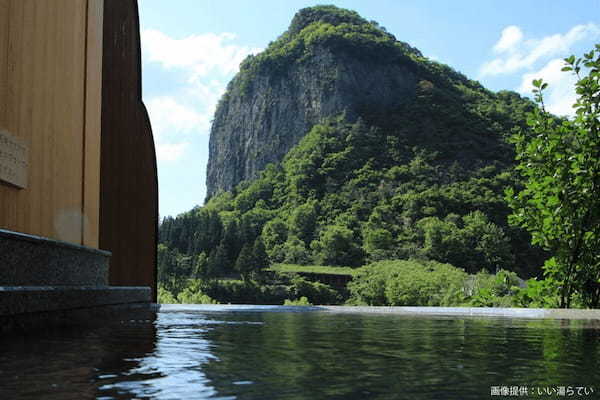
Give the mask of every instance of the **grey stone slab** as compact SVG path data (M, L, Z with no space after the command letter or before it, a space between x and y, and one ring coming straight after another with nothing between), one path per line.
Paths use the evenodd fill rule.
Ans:
M581 320L585 319L594 320L600 320L600 310L560 309L512 308L461 307L433 307L367 306L317 306L322 311L341 313L369 313L422 316L448 316L471 317L497 317L514 318L537 319L566 319Z
M100 286L96 287L86 286L32 286L10 287L0 287L0 316L53 311L68 310L110 305L136 303L151 303L151 291L149 287L120 287Z
M42 286L63 285L82 285L91 286L108 284L108 272L111 253L109 252L50 239L8 231L0 229L0 286L29 286L38 285Z
M580 320L593 320L600 324L600 310L558 309L512 308L460 307L433 307L369 306L327 306L323 305L309 306L247 305L181 304L164 304L159 306L161 312L195 311L208 312L316 312L370 314L382 314L412 316L419 316L480 317L494 317L520 319L557 319Z

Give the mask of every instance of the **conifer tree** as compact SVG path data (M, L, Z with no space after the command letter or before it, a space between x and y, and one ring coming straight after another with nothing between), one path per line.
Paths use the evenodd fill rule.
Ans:
M243 280L246 281L249 279L249 275L252 271L254 267L254 261L253 248L250 244L246 243L242 248L237 259L235 266L235 270L240 273Z

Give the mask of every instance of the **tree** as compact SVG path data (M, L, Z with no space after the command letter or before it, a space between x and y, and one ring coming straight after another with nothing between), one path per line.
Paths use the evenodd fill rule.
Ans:
M292 212L288 220L289 232L302 240L305 244L309 244L312 241L317 221L316 201L309 201L295 208Z
M287 239L288 234L286 225L281 218L277 217L265 224L261 234L269 256L273 261L278 262L283 260L278 258L280 258L279 250L281 246Z
M249 274L255 268L254 261L253 250L253 246L247 243L242 247L242 248L237 259L235 266L236 271L238 271L242 277L244 281L248 280Z
M260 236L256 238L252 249L253 251L253 271L258 272L269 267L270 263L269 258L266 251L264 243Z
M207 270L209 260L206 253L202 252L196 257L194 265L193 278L198 279L204 278L208 278L208 268Z
M369 229L367 228L363 234L364 236L364 248L367 253L371 254L381 250L389 250L392 246L394 244L392 234L388 230L381 228Z
M222 239L219 246L224 246L228 257L231 264L234 264L235 260L241 249L241 242L239 233L240 231L238 222L236 219L232 219L227 225Z
M207 268L206 277L213 277L222 276L230 273L232 268L232 264L226 247L222 242L216 249L212 251L209 257L207 264Z
M426 258L451 264L462 268L469 273L475 273L483 269L494 272L507 265L513 265L513 257L511 253L509 241L500 227L489 221L486 215L480 211L474 211L460 218L454 214L449 214L443 221L436 217L427 217L418 221L417 226L423 231L423 246L422 253ZM461 219L463 228L458 225Z
M463 244L466 257L464 264L465 270L470 273L477 272L483 268L493 273L508 265L512 265L514 261L511 251L509 239L506 237L502 228L489 221L486 215L480 211L475 211L462 217L464 226L459 232L460 237L459 241Z
M357 244L352 231L345 226L335 225L329 225L322 230L318 241L314 241L310 244L315 253L315 258L320 264L329 265L358 266L362 264L364 257L362 250Z
M282 252L284 257L283 261L286 263L295 264L305 265L309 265L312 261L310 251L306 247L305 243L296 236L290 235L285 243L282 247Z
M260 236L254 241L254 244L246 243L242 248L235 264L235 268L240 274L243 280L248 281L253 274L254 276L262 270L268 268L270 264L268 256L266 252L264 244Z
M507 199L513 211L509 222L525 228L532 234L532 241L550 251L555 255L544 264L544 274L560 288L560 308L570 307L573 296L577 293L586 306L597 307L600 297L600 171L600 44L596 44L596 49L577 59L573 56L565 59L566 65L562 71L572 71L577 77L575 88L578 98L573 107L577 115L571 120L554 117L544 107L544 91L548 85L540 79L533 81L535 98L540 107L531 112L528 119L529 131L520 130L512 137L516 147L517 169L522 177L524 186L518 193L511 189L507 190Z

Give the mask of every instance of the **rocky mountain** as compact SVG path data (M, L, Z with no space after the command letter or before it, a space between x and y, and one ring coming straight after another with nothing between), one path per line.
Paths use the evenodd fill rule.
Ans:
M524 277L537 274L546 254L531 246L527 232L508 223L509 208L505 199L505 188L520 185L514 170L514 150L509 138L514 129L526 130L526 113L536 106L512 91L492 92L447 66L430 60L409 45L397 40L376 23L367 21L354 12L330 6L318 6L298 11L288 30L260 54L246 58L217 107L211 133L208 172L208 198L206 204L160 223L159 275L210 278L239 273L248 277L270 263L339 266L358 266L379 260L420 259L447 263L471 273L508 269Z
M414 144L432 139L438 142L450 142L464 152L465 141L481 150L491 146L496 152L498 132L515 122L500 110L485 110L487 103L495 102L499 97L444 65L433 62L407 44L399 41L376 23L367 21L354 12L330 6L319 6L300 10L295 16L288 30L259 55L249 57L240 65L240 71L230 83L216 110L210 136L210 146L207 173L207 199L221 191L229 191L242 181L255 178L267 164L281 161L287 152L316 124L329 117L344 114L346 121L353 122L360 117L373 125L386 126ZM474 112L481 114L476 120L476 126L466 126L454 137L448 137L453 127L446 125L458 116ZM468 152L450 157L473 161L481 157ZM515 93L504 95L503 101L509 103L521 100ZM410 131L403 131L407 119L412 126ZM424 113L423 104L428 108Z
M418 50L398 40L378 24L360 17L357 13L332 6L317 6L298 11L289 28L260 54L246 58L217 107L211 131L206 203L176 217L166 217L159 226L158 277L164 289L174 294L198 293L199 287L183 290L190 277L203 282L205 293L218 301L279 304L284 300L306 296L315 304L332 303L331 289L321 283L310 284L297 277L266 270L269 264L300 272L299 266L315 266L319 270L341 267L357 267L390 260L407 260L423 280L434 262L450 264L442 268L467 272L475 279L488 279L485 272L511 271L522 277L538 276L547 254L532 245L528 232L509 223L505 189L522 185L515 171L514 149L510 138L515 129L527 134L526 115L536 104L511 91L492 92L453 69L424 57ZM382 297L384 284L375 278L372 294ZM218 280L240 276L242 283ZM477 305L490 304L482 297ZM497 278L506 283L504 272Z

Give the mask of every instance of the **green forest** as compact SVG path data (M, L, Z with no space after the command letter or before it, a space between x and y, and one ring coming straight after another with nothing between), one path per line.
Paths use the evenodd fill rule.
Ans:
M400 305L538 307L597 307L600 299L600 200L599 46L581 58L566 58L564 72L578 75L576 115L573 119L554 117L543 108L545 82L535 81L535 102L509 91L492 92L449 67L425 58L420 52L354 12L329 6L321 6L299 11L288 30L263 52L244 61L224 96L243 96L256 74L282 74L293 63L303 62L321 45L356 55L406 65L419 77L414 98L386 110L365 108L357 119L349 120L345 114L329 116L313 126L281 162L268 165L257 179L242 182L230 192L219 192L204 204L178 216L164 218L159 225L158 268L159 302L206 303ZM329 285L327 276L347 276L346 285Z

